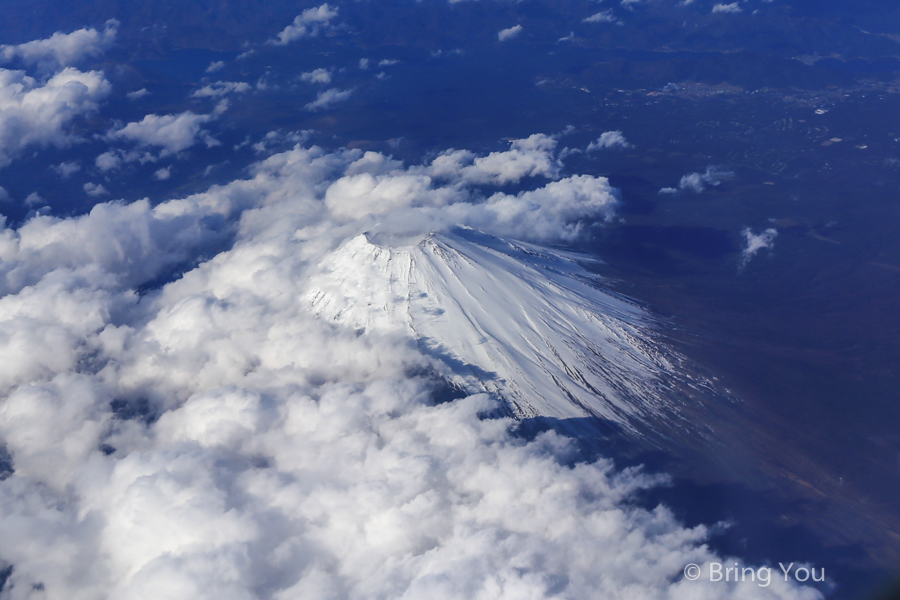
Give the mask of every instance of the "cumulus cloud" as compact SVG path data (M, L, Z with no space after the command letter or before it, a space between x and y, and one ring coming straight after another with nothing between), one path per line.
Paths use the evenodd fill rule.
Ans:
M95 160L95 164L100 170L105 172L117 169L121 166L123 160L119 153L111 150L98 155Z
M528 138L512 141L509 150L491 153L480 157L471 152L463 150L450 150L442 153L433 160L428 170L430 176L443 177L475 184L504 184L514 182L526 177L538 177L555 178L563 165L554 153L558 143L555 137L542 134L533 134Z
M315 111L329 108L336 104L347 100L352 94L354 90L342 90L335 88L332 88L318 93L316 100L305 105L305 109L309 111Z
M94 29L81 29L68 34L60 32L55 33L49 38L27 42L19 45L0 45L0 61L8 62L19 58L26 66L37 66L43 70L54 70L75 64L87 57L98 57L113 44L117 33L118 21L109 20L101 32Z
M25 149L31 146L47 147L45 146L66 147L78 139L66 129L76 117L95 112L99 107L99 103L108 96L111 86L102 73L96 71L82 72L72 67L67 67L44 82L40 82L23 71L0 69L0 167L6 166Z
M774 247L774 241L778 234L776 228L769 228L758 234L754 234L749 227L742 231L745 245L742 251L741 267L743 267L761 250L766 249L770 249Z
M252 89L248 83L243 82L219 81L207 85L193 92L190 97L197 98L220 98L229 94L236 93L246 93Z
M587 152L590 152L602 149L621 147L622 148L628 148L632 146L631 144L627 142L621 131L609 131L601 134L601 135L597 140L590 143L587 148Z
M125 96L130 100L136 100L146 96L150 94L150 93L146 88L142 88L142 89L134 91L128 92Z
M165 167L161 168L154 172L154 179L161 181L168 180L171 176L171 167Z
M225 65L224 61L215 61L210 63L210 64L205 71L207 73L214 73L219 71L223 69Z
M49 167L54 171L64 180L69 178L72 175L81 169L80 163L76 161L68 161Z
M742 12L742 9L737 2L733 2L735 3L725 4L720 3L714 5L711 12L714 13L738 13Z
M677 188L670 187L662 188L659 193L666 194L676 194L682 191L691 191L697 193L704 191L707 186L719 186L722 182L734 178L734 173L723 169L717 166L709 166L705 173L690 173L682 177Z
M320 26L325 26L329 25L330 21L338 15L338 9L326 3L316 7L305 10L295 18L293 22L289 25L277 35L277 39L273 39L266 43L273 45L286 45L292 42L305 37L312 37L318 35Z
M151 114L147 115L140 121L128 123L122 127L107 134L107 138L114 141L131 141L143 146L160 147L162 156L174 154L185 150L202 141L209 147L219 144L202 126L217 118L216 113L210 114L196 114L190 111L184 113L163 115ZM97 165L100 166L100 158Z
M108 195L109 193L103 185L90 182L84 184L83 188L85 192L89 196L94 197L98 197Z
M302 73L300 77L301 80L308 83L316 83L329 84L333 78L330 70L323 68L319 68L312 71Z
M497 35L500 42L503 42L514 38L521 34L523 27L520 25L515 25L515 26L499 31Z
M452 208L492 230L545 240L547 223L556 221L555 239L569 235L572 221L608 213L608 181L593 176L558 177L548 136L532 136L495 155L406 166L380 153L296 147L255 164L247 177L169 202L103 203L75 218L34 217L17 229L0 229L0 443L11 458L12 472L0 481L0 561L12 567L7 585L15 599L38 591L48 600L169 598L173 600L347 598L691 598L713 592L680 576L686 563L706 564L718 558L704 545L707 529L682 527L669 510L636 508L634 494L661 481L633 469L616 471L610 462L574 463L572 444L550 432L527 443L511 434L512 419L480 417L496 409L495 400L483 393L440 404L435 399L436 380L450 368L403 335L358 331L317 317L300 299L313 292L310 278L339 246L378 221L336 209L357 202L344 196L383 186L369 206L393 205L391 217L420 213L428 229ZM815 600L819 593L775 577L767 589L752 581L721 583L714 595L733 600ZM549 184L515 195L480 195L474 182L512 181L513 173L551 178ZM164 276L172 282L140 295L134 290Z

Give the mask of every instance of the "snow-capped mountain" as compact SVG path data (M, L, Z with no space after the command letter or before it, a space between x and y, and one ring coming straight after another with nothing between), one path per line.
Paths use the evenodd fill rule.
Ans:
M510 415L520 418L545 417L560 419L599 417L632 429L649 418L676 414L683 384L698 386L680 371L681 357L658 340L658 321L645 309L619 295L599 288L600 281L578 263L587 257L518 242L510 242L470 229L456 229L451 233L431 234L412 244L395 247L382 246L365 234L348 240L324 261L305 300L319 317L364 331L403 332L415 338L424 350L450 367L450 382L470 393L489 392L503 399Z

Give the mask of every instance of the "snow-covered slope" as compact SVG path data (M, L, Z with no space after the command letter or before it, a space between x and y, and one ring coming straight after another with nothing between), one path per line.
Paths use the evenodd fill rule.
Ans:
M656 339L655 320L647 311L618 295L602 290L572 255L517 242L513 243L469 229L459 229L449 234L432 234L412 245L393 247L378 245L363 234L348 241L325 260L305 300L320 317L362 330L389 332L404 331L415 338L426 351L449 365L451 382L471 393L487 391L503 398L511 414L520 418L540 416L562 419L596 416L630 427L635 423L677 412L674 400L686 377L675 367L681 360Z

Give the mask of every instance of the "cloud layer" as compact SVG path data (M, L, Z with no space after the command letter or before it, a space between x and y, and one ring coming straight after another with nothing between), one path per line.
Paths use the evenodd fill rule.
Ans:
M552 137L536 135L487 156L451 149L426 164L408 167L382 154L297 147L257 163L248 178L154 206L147 202L98 204L88 215L62 219L42 215L0 234L0 444L10 454L13 472L0 481L0 561L12 567L3 598L108 599L489 598L658 598L813 599L819 594L775 579L767 589L750 582L707 584L680 579L684 564L712 561L704 528L684 528L667 509L641 510L630 501L636 490L659 482L632 469L617 473L608 462L571 465L572 447L552 432L527 443L510 435L511 420L480 418L495 402L485 394L437 404L433 391L446 365L421 353L415 342L390 332L360 333L317 318L297 300L309 292L309 277L340 244L364 231L430 230L467 224L512 237L539 240L569 239L591 223L612 216L617 200L604 177L562 176ZM535 184L516 194L482 192L481 187L519 182ZM135 292L161 277L174 281L142 294Z

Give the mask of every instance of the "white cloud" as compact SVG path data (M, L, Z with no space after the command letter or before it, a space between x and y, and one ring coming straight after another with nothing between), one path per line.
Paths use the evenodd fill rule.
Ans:
M77 140L66 128L75 117L97 111L100 102L109 94L111 87L100 71L82 72L70 66L42 83L18 70L0 69L0 167L6 166L27 147L34 146L44 147L48 146L65 147Z
M361 58L358 63L361 70L366 70L368 69L370 64L370 60L367 58Z
M679 183L679 189L692 191L696 193L703 191L705 188L704 182L705 183L703 174L694 172L686 175L682 177Z
M31 207L44 204L46 200L36 192L30 192L24 201L24 205Z
M109 195L109 193L103 185L90 182L84 184L83 188L87 195L93 197L98 197L106 195Z
M105 172L117 169L121 166L123 160L119 153L111 150L98 155L95 160L95 164L100 170Z
M514 38L521 34L523 27L520 25L515 25L515 26L499 31L497 35L500 42L503 42Z
M41 78L32 77L22 70L0 69L0 167L5 167L29 146L48 146L65 147L80 139L66 130L74 118L98 111L100 102L110 94L111 86L101 71L82 72L71 65L89 56L98 56L112 44L116 36L118 21L107 21L105 30L82 29L69 34L58 32L48 38L15 45L0 46L0 62L19 60L27 67L37 69ZM69 176L58 170L64 178Z
M183 151L202 141L209 147L219 144L203 129L203 125L215 119L217 114L201 115L188 111L183 113L164 115L150 114L145 116L141 121L129 123L119 129L111 131L107 136L110 140L131 141L143 146L150 146L162 148L161 155L165 156Z
M273 146L277 147L294 146L305 143L313 132L313 130L287 131L278 130L269 132L258 142L252 145L253 150L258 153L263 153L269 151ZM249 139L244 142L249 144Z
M691 191L697 193L704 191L707 185L714 186L718 186L724 181L732 179L735 176L733 172L725 170L717 166L708 166L705 173L700 173L694 172L683 176L680 181L677 189L669 187L660 189L660 193L667 194L674 194L680 191Z
M316 100L305 105L305 109L311 111L315 111L329 108L335 104L347 100L352 94L354 90L341 90L336 88L332 88L318 93Z
M616 147L627 148L631 147L631 144L627 142L621 131L608 131L601 134L601 135L597 140L590 143L587 148L587 153L601 149L616 148Z
M493 152L486 156L479 157L468 151L450 150L443 153L433 160L428 170L428 174L433 177L448 178L474 184L504 184L517 181L524 177L539 177L556 178L562 165L554 153L558 141L554 137L543 134L534 134L528 138L513 141L507 151Z
M207 73L214 73L219 71L223 69L225 65L224 61L215 61L210 63L210 64L205 71Z
M393 66L399 63L400 62L399 60L391 59L384 59L380 61L379 60L378 66L383 67L389 66Z
M76 161L68 161L49 167L54 171L64 180L69 178L72 175L81 169L80 163Z
M277 39L273 39L266 43L273 45L286 45L304 37L310 37L318 35L319 30L319 26L325 26L329 25L331 19L335 18L338 13L338 9L325 3L317 7L305 10L295 18L291 25L288 26L277 35Z
M168 180L171 176L171 167L165 167L161 168L154 172L154 179L161 181Z
M130 100L136 100L144 97L150 94L150 93L146 88L142 88L142 89L134 91L128 92L125 96Z
M456 203L441 209L437 217L446 223L460 223L474 228L492 232L505 237L538 241L570 241L579 238L587 223L610 220L613 216L618 202L617 195L606 179L581 175L554 181L536 190L519 193L515 196L501 193L494 194L483 203Z
M312 71L302 73L300 77L302 81L309 83L316 83L329 84L333 78L330 70L323 68L318 68Z
M582 20L587 23L594 23L615 22L616 18L611 9L607 9L609 10L602 11L592 15Z
M742 230L742 235L744 239L745 245L742 251L741 267L744 267L761 249L770 249L774 247L774 240L778 234L777 230L773 228L769 228L758 234L754 234L749 227Z
M9 193L4 187L0 186L0 202L7 202L11 200L11 197Z
M109 20L101 32L94 29L81 29L68 34L57 32L49 38L32 41L18 45L0 45L0 61L8 62L19 58L28 66L37 66L43 70L57 70L61 67L70 66L89 56L98 57L114 43L119 23L114 20Z
M819 593L775 577L767 589L749 581L712 587L680 578L686 563L706 564L717 557L705 546L706 528L684 528L666 508L638 509L633 496L661 480L632 469L617 472L609 461L573 464L573 445L550 432L528 443L511 435L512 419L479 418L497 405L485 393L436 405L434 377L409 373L448 374L449 367L400 334L357 331L319 318L304 304L314 276L339 246L371 228L374 218L335 217L334 207L368 175L383 186L376 207L392 202L391 218L425 217L427 234L437 213L453 226L451 209L488 227L542 240L570 236L573 221L609 214L607 180L581 175L558 180L553 167L555 147L547 136L533 136L496 155L484 168L490 180L535 173L555 180L530 192L483 197L473 188L478 155L463 161L409 167L378 153L295 148L257 163L248 178L167 202L102 203L76 218L34 217L17 229L0 229L0 438L12 457L14 472L0 482L0 560L13 566L7 588L28 594L39 585L48 600L161 598L176 600L347 598L693 598L815 600ZM141 298L132 290L186 264L184 275ZM536 168L494 168L544 156ZM405 192L419 184L426 197Z
M219 81L207 85L193 92L190 97L197 98L219 98L232 93L246 93L252 89L248 83L244 82Z
M727 4L715 4L712 9L711 13L739 13L743 11L737 2Z

